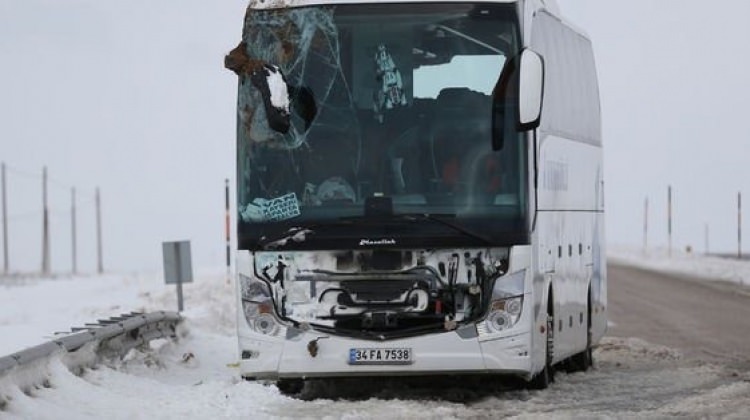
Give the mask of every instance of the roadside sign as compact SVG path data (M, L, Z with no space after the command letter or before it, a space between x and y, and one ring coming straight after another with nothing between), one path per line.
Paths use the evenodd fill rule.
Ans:
M166 284L177 284L178 311L183 311L183 303L182 284L193 282L190 241L178 241L176 242L163 242L164 275Z
M193 281L192 265L191 260L191 249L189 241L180 241L176 242L163 242L164 273L166 284L189 283Z

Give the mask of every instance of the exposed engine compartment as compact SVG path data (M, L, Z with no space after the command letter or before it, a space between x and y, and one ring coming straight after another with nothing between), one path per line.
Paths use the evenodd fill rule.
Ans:
M341 335L361 336L376 335L383 337L454 329L463 323L479 319L488 313L494 280L506 273L508 266L508 249L424 250L376 250L296 252L259 252L255 254L255 277L269 286L276 317L304 328L313 328ZM252 294L245 287L251 283L248 278L243 285L243 295Z

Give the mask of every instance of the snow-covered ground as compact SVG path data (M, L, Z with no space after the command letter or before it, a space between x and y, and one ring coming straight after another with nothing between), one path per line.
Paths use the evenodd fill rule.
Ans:
M665 248L650 249L645 252L641 249L622 246L611 246L608 250L608 259L612 262L653 270L677 274L709 280L720 280L750 286L750 260L742 260L712 256L707 256L700 253L689 253L679 250L673 250L671 257Z
M144 276L105 275L107 276L62 276L54 278L22 277L0 278L0 355L5 355L42 342L48 339L56 332L68 331L71 327L132 311L143 311L149 305L150 294L163 290L166 286L160 284L156 278L149 279ZM177 306L170 304L169 309Z
M511 390L490 381L469 386L450 381L404 385L400 380L365 381L356 379L345 383L319 382L308 384L303 395L307 399L294 399L281 395L273 385L240 380L235 367L236 358L234 289L220 272L197 274L196 282L185 286L186 335L177 342L162 340L153 343L150 350L132 351L125 359L88 371L79 377L69 372L58 359L48 364L50 386L24 391L10 381L0 379L0 399L8 402L0 418L18 419L99 418L167 418L182 419L228 417L251 418L505 418L620 418L707 417L750 418L750 372L732 370L723 366L684 360L677 351L635 338L606 338L595 353L596 369L586 373L558 374L556 382L546 391ZM108 276L101 277L19 280L0 286L0 354L6 354L42 341L55 331L125 312L176 308L174 286L164 286L160 275Z

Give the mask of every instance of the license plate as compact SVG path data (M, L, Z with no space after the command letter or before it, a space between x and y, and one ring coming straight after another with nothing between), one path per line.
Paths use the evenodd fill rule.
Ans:
M351 348L349 354L348 363L354 365L403 365L413 363L413 353L411 349L407 348Z

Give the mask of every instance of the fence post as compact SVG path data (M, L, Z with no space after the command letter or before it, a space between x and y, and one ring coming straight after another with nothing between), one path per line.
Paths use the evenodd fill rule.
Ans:
M738 192L738 259L742 259L742 196L741 192Z
M709 225L707 222L705 225L705 254L707 257L710 253L710 246L709 248L710 238Z
M648 222L649 204L649 200L646 196L644 206L644 214L643 237L643 253L646 254L648 246Z
M96 217L97 239L97 272L102 275L103 272L102 242L101 221L101 207L100 190L97 186L95 195L96 211Z
M48 204L47 183L48 181L47 168L45 165L43 168L43 216L42 261L42 273L46 275L50 274L50 249L49 226Z
M4 272L7 275L9 272L9 261L8 238L7 211L7 201L6 178L6 167L4 161L2 164L2 214L3 236L3 240Z
M71 190L71 229L72 265L72 273L77 275L77 253L76 220L76 190L74 186Z
M668 254L670 258L672 255L672 187L671 184L668 188Z

